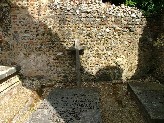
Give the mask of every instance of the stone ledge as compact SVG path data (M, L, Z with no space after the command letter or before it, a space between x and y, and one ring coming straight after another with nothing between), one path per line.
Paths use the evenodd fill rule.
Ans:
M12 76L5 81L2 81L4 82L0 84L0 96L4 94L13 88L21 83L21 81L20 81L18 76L17 75L13 75L15 76Z
M135 82L132 82L128 83L128 90L131 94L132 96L138 104L140 108L148 123L164 123L164 86L160 84L156 83L147 83Z
M2 66L0 66L0 95L3 95L10 90L16 86L21 83L18 76L17 77L17 72L16 67Z
M0 80L4 79L9 76L17 72L16 68L14 67L4 66L0 66Z

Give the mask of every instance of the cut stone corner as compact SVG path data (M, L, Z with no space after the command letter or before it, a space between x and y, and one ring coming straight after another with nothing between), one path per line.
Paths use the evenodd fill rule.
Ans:
M17 68L16 67L4 66L0 65L0 80L2 80L17 72Z

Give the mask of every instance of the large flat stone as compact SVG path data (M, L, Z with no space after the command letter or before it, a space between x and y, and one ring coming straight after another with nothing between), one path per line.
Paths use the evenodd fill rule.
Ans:
M139 83L133 82L128 84L128 89L134 97L138 103L140 107L141 110L145 116L147 121L150 123L164 123L164 85L159 84L155 83Z
M42 103L36 111L35 111L27 122L28 123L101 123L101 117L99 103L99 93L94 90L89 89L75 88L73 89L54 89L49 95Z

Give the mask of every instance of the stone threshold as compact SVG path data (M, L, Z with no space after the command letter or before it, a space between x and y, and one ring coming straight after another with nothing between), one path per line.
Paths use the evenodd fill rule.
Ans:
M156 83L150 83L152 82L147 83L135 82L131 82L129 83L128 84L128 91L129 91L131 95L137 103L145 119L148 123L164 123L164 85Z

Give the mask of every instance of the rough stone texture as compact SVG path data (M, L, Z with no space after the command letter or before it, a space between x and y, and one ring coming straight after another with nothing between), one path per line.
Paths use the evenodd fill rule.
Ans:
M12 89L8 91L5 95L0 95L0 123L24 123L25 121L32 113L36 108L40 100L37 94L36 93L21 86L21 84L18 85Z
M8 25L6 25L9 29L6 34L5 28L0 28L0 34L2 50L0 53L1 62L0 63L5 65L16 64L22 67L20 72L25 76L43 76L46 80L51 79L55 81L65 81L67 82L75 80L75 60L73 55L69 55L68 49L73 45L75 40L79 40L82 46L85 46L84 55L81 56L81 67L82 79L83 81L96 80L104 78L104 80L123 79L125 80L131 78L136 71L138 62L139 46L139 40L146 24L146 18L143 17L141 11L135 8L131 8L123 5L121 6L117 6L105 4L100 1L83 1L82 3L78 1L74 2L64 1L42 0L38 1L34 0L30 1L12 0L11 11L9 19L12 22Z
M16 73L16 69L15 67L1 66L0 67L0 115L0 123L23 123L25 120L31 113L35 108L36 104L39 100L39 98L36 92L29 90L23 87L21 84L22 83L19 79L18 75L14 74Z
M142 112L149 123L163 123L164 121L164 86L157 83L136 83L132 82L128 84L128 89L135 98L137 102L138 102Z
M81 89L77 88L71 89L61 89L57 88L59 89L54 89L42 103L38 108L32 115L31 118L26 122L29 123L57 123L55 122L64 123L100 123L102 122L101 119L99 101L99 96L98 92L88 88L89 89Z

